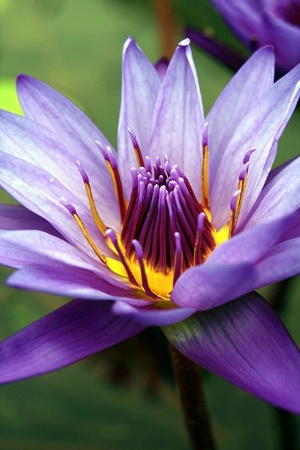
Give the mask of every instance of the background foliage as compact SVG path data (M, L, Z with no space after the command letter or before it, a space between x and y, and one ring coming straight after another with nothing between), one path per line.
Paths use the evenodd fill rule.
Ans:
M59 372L38 378L0 387L0 450L81 450L165 449L182 450L189 448L174 390L166 344L159 330L154 330L104 353ZM84 109L115 145L116 139L121 81L121 57L122 45L129 34L134 36L146 54L154 62L162 56L161 31L159 27L158 1L118 0L0 0L0 108L21 113L15 92L15 77L23 72L41 79L67 94ZM279 450L279 436L278 413L268 405L211 374L205 374L205 387L219 450L261 449ZM4 338L62 304L66 300L37 293L26 293L4 287L5 279L9 273L8 269L0 268L0 337ZM229 31L205 0L175 0L174 5L173 35L174 43L182 38L185 24L204 27L238 48ZM197 49L193 49L206 112L233 73ZM296 340L300 343L299 322L299 278L290 284L282 317ZM299 112L297 110L280 143L277 164L299 154ZM299 418L291 417L293 430L300 428ZM0 201L13 201L4 193L0 193ZM275 288L263 290L270 299Z

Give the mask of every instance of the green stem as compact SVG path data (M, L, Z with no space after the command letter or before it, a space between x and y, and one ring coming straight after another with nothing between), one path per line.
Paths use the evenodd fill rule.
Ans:
M278 408L275 408L276 416L278 424L277 430L278 432L278 443L280 450L295 450L299 449L295 423L294 421L295 417L287 411L282 410Z
M170 351L175 377L178 389L186 427L188 431L191 442L195 450L216 450L212 435L210 422L206 406L200 367L180 353L176 348L170 345Z
M278 424L276 428L278 433L278 443L280 450L297 450L298 446L298 441L297 436L296 425L294 421L294 415L290 413L279 408L274 407L275 416ZM271 297L270 302L279 315L283 314L287 309L289 297L289 291L291 290L291 286L295 278L290 278L277 283L274 287L273 295Z
M173 54L177 44L178 40L178 30L179 28L176 23L174 10L172 0L154 0L153 4L154 6L154 11L156 16L156 20L160 37L160 40L162 55L163 56L170 60Z

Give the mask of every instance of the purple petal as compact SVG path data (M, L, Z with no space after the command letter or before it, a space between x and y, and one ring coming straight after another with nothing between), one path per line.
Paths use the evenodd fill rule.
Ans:
M213 214L216 218L215 226L219 228L227 222L229 213L229 206L232 195L237 190L238 176L241 169L243 157L251 148L257 149L251 156L246 190L239 220L240 225L249 213L263 186L273 163L277 147L277 142L295 107L299 96L300 82L300 65L277 82L272 88L242 120L237 127L233 124L234 133L231 139L227 142L218 164L217 170L211 181L211 198ZM222 115L219 120L223 120Z
M245 223L245 229L248 229L266 222L273 221L282 216L293 214L300 206L300 198L299 194L300 190L300 179L299 175L300 171L300 157L291 162L273 175L261 192L248 219Z
M248 125L242 124L241 129L248 127L247 131L242 138L240 144L249 139L248 147L257 148L251 157L246 190L243 205L239 219L239 224L243 223L260 193L270 171L276 154L277 146L278 141L293 112L299 98L300 90L300 63L296 68L275 83L270 92L248 119ZM237 143L238 139L231 143L234 147ZM255 133L255 137L251 136L251 133Z
M154 162L157 156L163 159L166 154L170 159L171 165L177 164L187 177L193 188L198 199L200 195L200 188L199 175L201 172L202 150L202 132L204 123L202 103L194 64L187 39L178 46L170 63L162 84L157 100L153 120L152 136L149 151L149 155Z
M6 383L43 374L62 368L90 355L131 337L142 331L146 327L125 317L116 317L111 310L111 302L102 302L78 300L74 300L28 326L16 334L3 341L0 345L0 383Z
M27 254L31 253L36 256L36 262L38 263L39 256L45 258L42 260L47 260L48 264L55 266L58 262L73 267L77 267L93 271L99 275L105 277L109 277L112 273L96 256L92 258L85 254L77 248L65 241L43 232L32 230L22 230L20 231L13 231L2 233L0 241L2 245L6 245L14 250L16 258L20 257L22 261L22 251ZM2 254L0 255L0 262L2 258Z
M0 111L0 135L1 151L17 157L42 168L46 168L49 173L49 178L53 184L56 179L70 190L87 206L88 201L83 182L76 161L77 158L72 147L68 147L61 141L61 137L40 124L31 120L4 111ZM107 168L99 165L97 174L97 178L91 178L90 182L93 189L95 201L99 207L99 211L102 217L111 226L119 226L119 211L116 198L112 186L111 180L107 178ZM103 187L99 186L103 181L106 191L106 195L99 196ZM105 173L102 178L101 168ZM114 209L111 205L115 205Z
M287 409L295 413L300 413L300 354L297 347L281 322L268 303L261 298L257 293L252 293L223 306L200 314L196 314L183 322L169 326L163 330L173 345L186 356L202 366L251 393L280 407Z
M295 213L291 215L289 221L289 225L280 239L280 242L283 242L287 240L295 238L300 236L300 207Z
M257 1L249 0L246 2L242 2L238 0L228 0L225 2L222 0L212 0L212 3L219 13L233 30L240 40L250 47L250 41L252 37L256 35L255 31L261 29L260 7Z
M131 305L130 303L122 301L116 301L113 307L113 311L118 315L126 316L136 321L145 325L158 326L164 326L179 322L185 319L195 313L195 310L191 308L163 308L152 306L154 305L140 307Z
M6 153L0 152L0 184L3 188L28 209L42 217L50 223L69 241L83 250L88 254L95 256L93 251L87 242L72 216L60 203L60 198L65 197L67 201L74 205L84 221L86 227L100 251L107 252L107 247L92 218L89 208L82 204L77 197L57 180L53 180L52 175L43 169Z
M39 254L33 253L31 249L16 249L15 245L11 243L6 241L5 236L11 232L4 231L6 232L0 231L0 264L13 268L20 268L28 265L35 264L49 264L49 258Z
M237 130L238 126L270 88L273 84L274 76L274 55L271 47L266 47L258 51L248 60L231 80L225 88L213 106L207 117L208 127L208 138L210 165L210 179L212 208L215 216L215 225L218 229L222 224L223 217L219 221L218 214L228 214L229 200L224 199L224 194L214 193L214 184L221 182L220 176L224 178L229 176L232 178L231 182L235 187L230 188L228 195L232 195L236 188L238 180L238 174L242 166L242 162L245 154L250 148L238 150L238 162L236 170L229 170L223 165L231 162L231 156L225 155L225 150L230 151L230 142ZM224 171L222 176L218 173Z
M88 270L91 274L91 280L95 279L99 290L104 290L107 294L116 295L130 295L136 292L128 287L124 278L115 274L97 258L93 259L86 255L81 251L68 243L50 235L37 231L15 231L0 234L0 246L1 250L0 262L9 266L19 268L30 265L37 264L44 266L40 269L43 275L40 281L35 280L36 272L36 268L33 269L33 274L24 274L27 278L24 282L27 288L36 290L39 284L41 290L48 288L48 283L52 284L53 293L57 292L56 290L56 284L53 280L53 269L56 274L58 265L67 278L74 279L73 269L86 269L81 272L74 272L85 274ZM23 274L17 274L14 279L18 280L18 287L21 287ZM60 289L68 289L68 282L66 279L64 283L61 281ZM93 298L95 294L85 292L82 296ZM96 298L103 298L103 294L96 292ZM47 276L51 277L48 282L44 281ZM76 296L80 293L69 294L64 295ZM76 282L80 287L80 277Z
M15 272L8 278L7 283L10 286L22 289L44 292L52 294L70 297L77 297L96 300L108 299L113 300L117 297L123 298L124 297L130 298L142 297L141 291L135 290L124 284L119 283L112 277L105 279L89 270L68 266L58 263L52 266L48 264L43 266L42 263L23 267Z
M41 217L33 213L20 205L4 204L0 204L0 225L1 229L6 230L39 230L57 237L62 238L62 236L58 233L56 229L51 226L48 222Z
M194 308L201 311L218 306L242 295L256 288L268 284L267 278L264 283L264 273L258 271L257 265L280 239L289 228L290 216L262 225L240 233L234 236L230 239L216 248L208 258L205 263L192 268L183 273L177 281L174 287L171 299L177 306ZM281 270L279 266L285 263L276 260L276 270ZM256 285L260 279L260 286Z
M282 73L288 72L290 70L300 62L300 47L299 43L300 35L299 27L287 21L285 17L279 17L270 11L262 11L261 18L262 16L262 26L259 38L259 44L264 46L264 43L271 43L275 46L276 64ZM293 2L291 1L287 8L291 10L290 14L293 15ZM294 6L294 9L299 8L299 6ZM279 1L277 5L281 5Z
M107 169L105 161L95 143L96 140L100 141L105 147L110 144L104 136L87 116L76 106L69 100L57 91L38 80L21 74L18 79L17 88L19 99L26 116L27 117L51 130L57 136L62 148L65 148L69 160L65 170L69 169L72 164L74 165L74 172L75 176L79 181L78 186L82 185L76 166L76 160L80 160L88 175L92 186L97 187L94 189L96 203L100 205L104 204L103 212L100 206L100 212L104 215L103 218L111 222L109 226L114 226L119 223L119 214L118 203L113 191L110 175ZM61 152L57 149L59 160L64 158ZM60 162L61 170L63 170L63 162ZM55 177L55 173L51 174Z
M178 279L172 292L171 299L175 304L183 308L193 308L199 311L204 311L215 307L232 300L243 294L252 290L255 282L256 276L254 266L249 263L234 263L218 262L220 263L210 264L206 263L188 270Z
M134 150L133 145L128 132L128 126L135 135L143 155L147 155L152 123L152 119L154 108L161 82L157 73L153 65L146 57L133 39L129 38L124 45L123 56L122 96L118 134L118 149L119 167L123 184L128 199L130 197L131 187L130 167L137 167L137 161Z
M300 274L300 232L297 237L280 243L275 246L265 255L263 259L256 264L256 278L253 288L257 289L265 285L277 282L296 275ZM300 228L298 227L298 233Z
M265 188L268 183L272 181L275 176L279 175L279 173L295 160L298 157L294 157L282 164L271 170L266 180L264 187Z

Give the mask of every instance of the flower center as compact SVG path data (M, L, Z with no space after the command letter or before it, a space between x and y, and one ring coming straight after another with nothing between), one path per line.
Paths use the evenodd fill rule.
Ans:
M177 166L171 167L169 160L166 156L164 163L158 158L152 168L148 157L144 168L131 169L132 177L132 188L130 200L120 236L121 245L127 262L135 277L138 277L140 262L135 242L137 241L143 252L143 260L150 290L156 294L165 297L169 295L178 276L189 267L202 263L215 247L214 230L207 218L186 177Z
M201 202L197 199L187 178L177 165L172 167L167 155L162 162L158 156L153 166L148 156L143 157L134 134L129 129L139 168L131 168L132 186L129 204L125 200L117 163L110 148L104 148L100 143L96 142L105 160L112 179L115 193L118 200L122 225L119 234L106 226L98 214L88 176L80 162L77 162L85 187L94 221L106 241L107 245L115 253L115 259L102 254L96 246L73 205L68 204L63 198L61 202L73 216L85 237L100 260L115 273L126 278L125 282L141 291L154 301L169 300L174 285L179 276L187 269L204 262L218 244L232 236L236 226L241 207L246 184L250 156L253 150L249 151L244 158L243 167L239 175L238 190L233 194L230 206L230 217L227 224L217 232L211 221L208 174L207 124L203 132L203 159L201 175L202 185L202 193Z

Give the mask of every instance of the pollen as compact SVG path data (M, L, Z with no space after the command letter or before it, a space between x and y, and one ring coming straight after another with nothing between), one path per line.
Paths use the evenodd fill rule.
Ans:
M125 283L138 291L142 297L151 300L160 306L172 305L170 298L173 287L177 280L184 271L199 264L203 264L216 247L233 236L235 232L245 192L251 155L254 149L246 153L237 183L237 190L233 193L229 208L228 222L218 231L214 227L211 213L209 189L209 163L208 128L206 123L203 130L202 149L202 166L199 173L201 184L201 198L197 199L187 177L177 165L172 166L167 154L162 161L158 156L153 163L148 156L144 156L134 133L128 128L136 158L137 166L131 169L132 188L129 200L125 199L117 162L113 152L109 147L105 148L99 142L95 142L102 154L110 174L116 197L118 201L121 221L121 229L119 233L107 227L99 215L88 176L82 164L77 160L77 166L83 181L93 219L109 250L108 256L99 251L74 206L61 199L61 203L72 215L84 236L98 258L104 264L115 274L124 279Z

